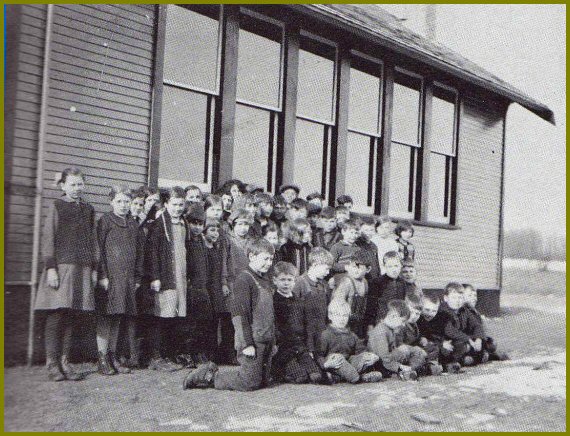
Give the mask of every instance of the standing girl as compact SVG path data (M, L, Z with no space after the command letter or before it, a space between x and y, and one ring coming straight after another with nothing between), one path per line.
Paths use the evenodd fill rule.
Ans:
M68 168L63 171L58 184L64 192L64 197L55 200L49 210L44 229L42 248L44 267L35 304L35 310L48 310L45 326L46 365L49 379L54 381L77 380L81 378L69 365L69 358L71 349L74 320L80 312L91 312L95 308L93 287L96 281L95 236L95 209L81 198L85 186L83 173L78 168Z
M99 372L104 375L112 375L118 373L130 373L129 368L119 363L115 356L121 322L126 322L131 363L137 363L139 354L136 333L136 325L135 318L137 314L136 293L141 281L142 271L144 232L129 214L132 199L132 195L128 188L120 186L112 188L109 195L112 211L104 214L99 220L97 226L97 237L100 255L99 270L99 283L96 301L97 311L99 316L97 323L97 343L99 354Z

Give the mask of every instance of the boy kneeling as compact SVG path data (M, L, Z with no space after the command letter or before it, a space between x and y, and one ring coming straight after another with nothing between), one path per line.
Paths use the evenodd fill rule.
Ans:
M256 239L249 242L246 249L246 253L249 260L249 267L238 275L235 281L231 305L232 319L235 329L235 347L238 352L238 360L241 366L237 371L219 373L216 365L210 362L199 366L187 375L183 383L183 389L206 387L212 387L222 390L251 391L268 385L270 380L271 362L274 349L275 337L272 285L266 274L272 265L274 253L274 247L267 241L263 239Z
M382 374L375 371L363 373L378 361L378 356L366 351L363 341L347 328L351 310L350 305L343 301L334 300L328 307L328 314L330 323L321 335L318 350L318 362L325 371L330 382L346 381L350 383L365 382L379 382L382 378Z
M292 291L299 271L293 264L286 262L278 262L273 268L273 282L276 288L273 300L275 315L277 352L273 359L273 372L277 380L293 383L319 383L322 378L321 370L310 353L306 343L306 337L304 303L300 296Z

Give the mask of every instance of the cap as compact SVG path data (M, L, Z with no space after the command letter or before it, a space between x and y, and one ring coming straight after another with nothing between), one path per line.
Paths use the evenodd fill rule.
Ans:
M189 221L197 221L204 222L206 217L205 214L203 203L193 203L195 204L191 204L186 215L186 219Z
M358 264L365 265L368 267L370 266L370 257L369 257L364 249L359 249L353 253L350 257L350 261L352 261Z

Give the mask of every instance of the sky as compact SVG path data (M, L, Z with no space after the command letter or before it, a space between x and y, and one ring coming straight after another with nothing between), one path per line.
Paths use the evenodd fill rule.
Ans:
M553 126L517 104L512 104L507 114L505 194L505 230L528 228L538 229L544 236L566 235L566 77L566 5L495 4L491 5L458 5L438 4L436 8L436 37L437 41L468 58L547 106L554 111L557 125ZM407 18L402 23L417 33L425 35L425 15L426 5L408 4L383 4L379 6L400 18Z

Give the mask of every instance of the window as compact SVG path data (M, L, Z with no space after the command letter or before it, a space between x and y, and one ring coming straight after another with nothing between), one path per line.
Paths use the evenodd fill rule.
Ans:
M423 82L420 76L396 68L394 78L392 137L390 157L389 206L389 214L396 217L414 219L416 215L416 186L422 182L417 180L418 170L418 157L421 145L421 137L422 125L421 121Z
M380 144L381 134L382 80L382 64L378 61L366 58L353 52L351 60L349 95L347 151L345 192L353 198L355 211L362 213L374 213L375 181L377 154Z
M330 146L334 117L337 49L334 44L302 31L300 40L299 61L299 70L297 94L297 114L295 140L293 182L300 186L305 195L314 192L320 192L323 196L328 197L328 184L330 168Z
M281 110L283 48L283 26L279 23L250 11L241 9L238 52L237 98L234 135L233 176L246 182L258 185L271 192L275 181L277 130L278 120Z
M455 90L435 84L434 88L432 106L432 124L429 181L428 214L428 221L449 224L454 224L454 211L452 211L452 199L454 195L454 183L453 176L456 164L457 94Z
M160 186L164 186L196 184L206 191L210 191L211 183L213 129L215 108L218 103L220 52L220 8L216 6L196 6L191 9L168 4L166 24L163 99L160 142L161 146L158 173Z

